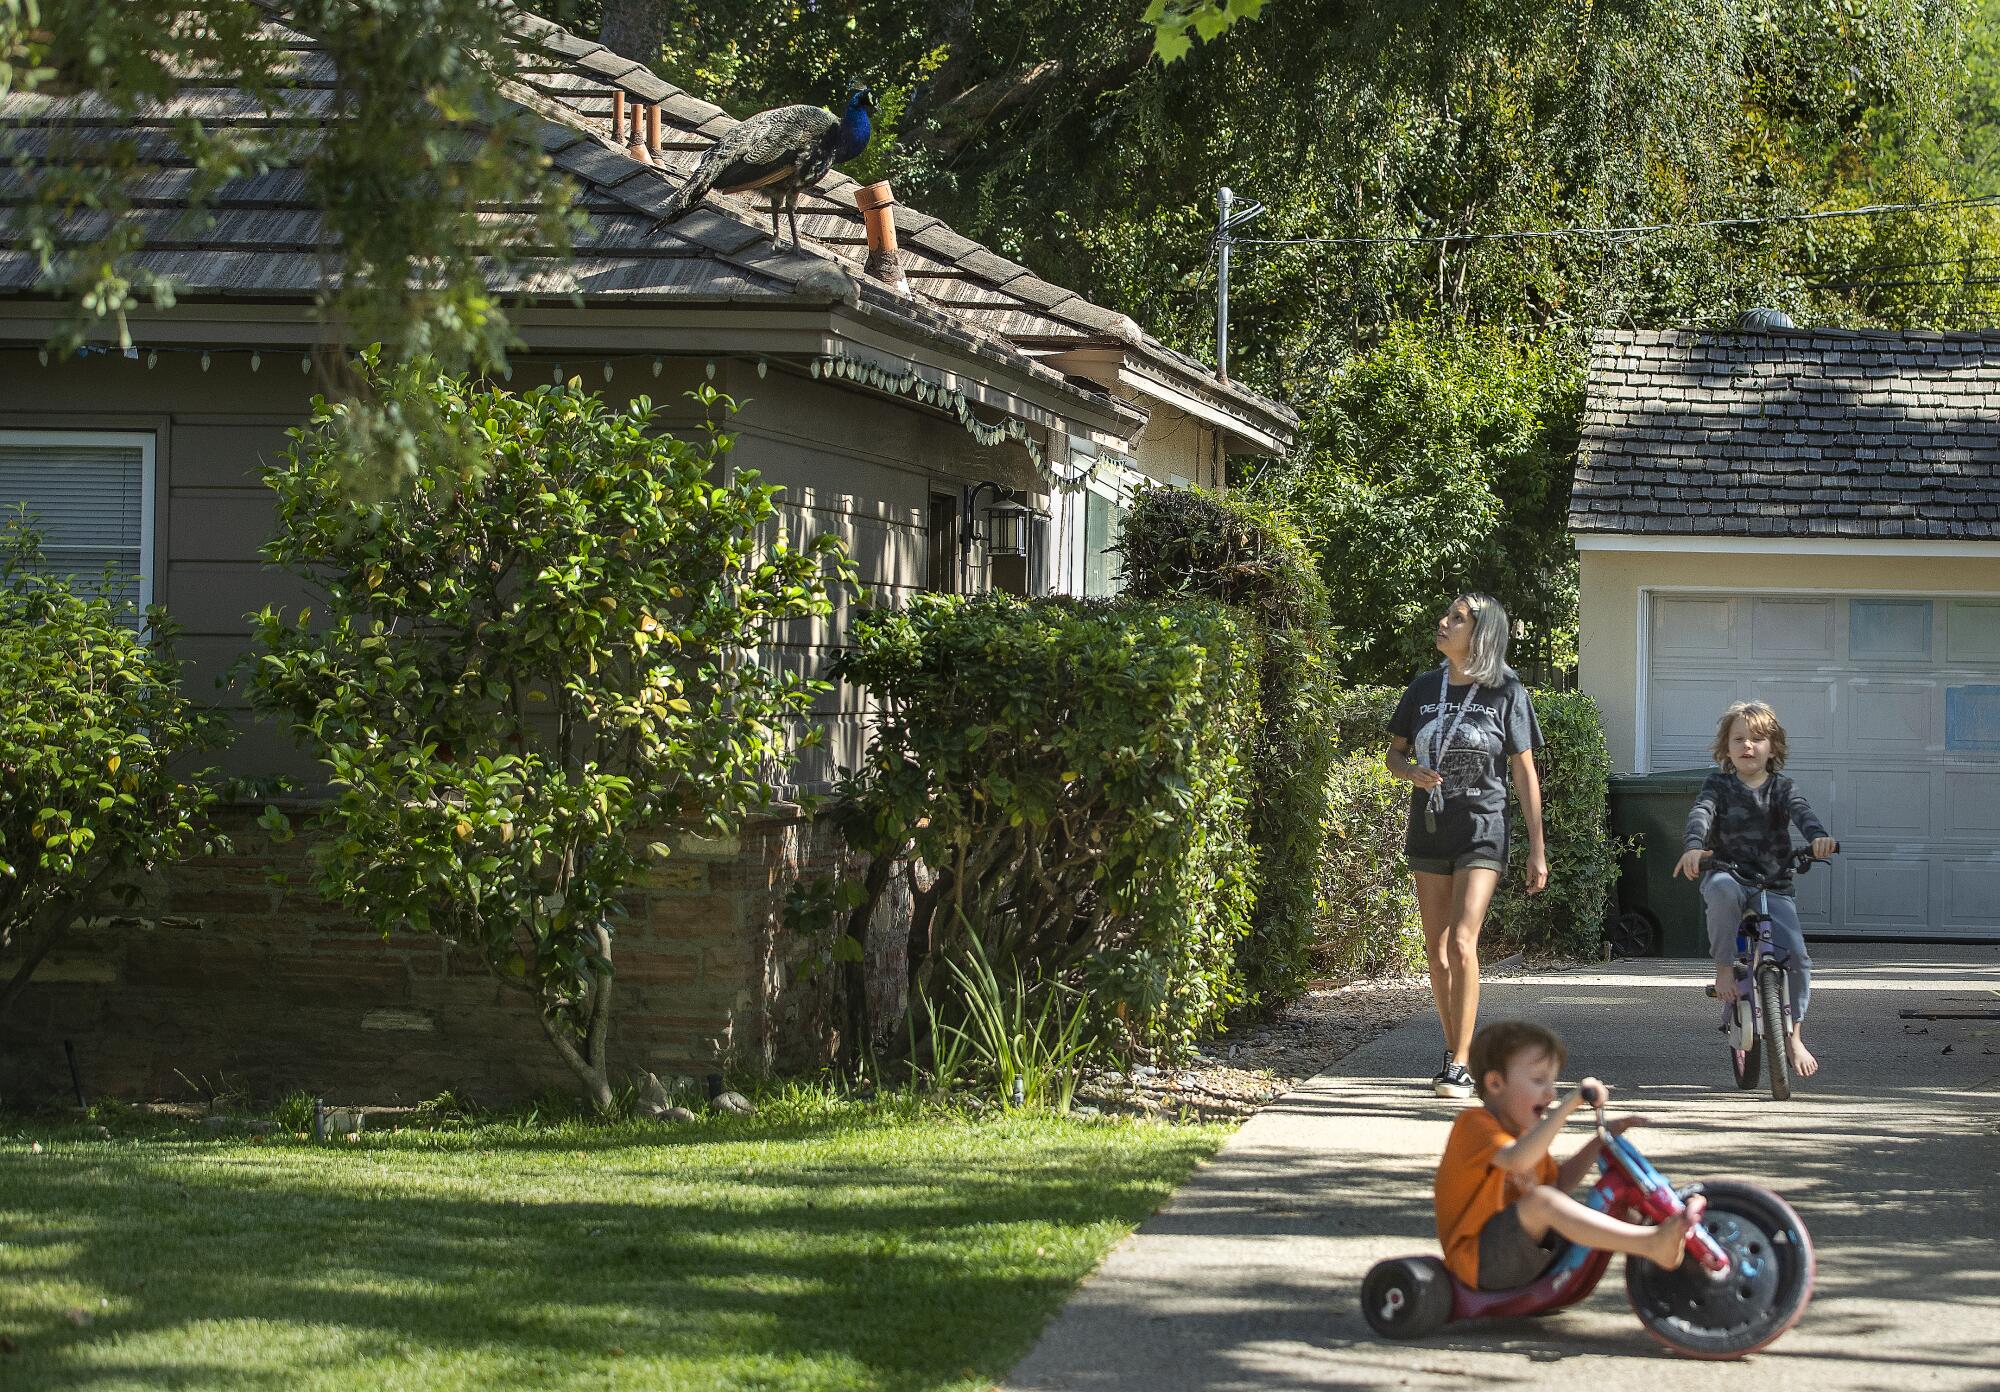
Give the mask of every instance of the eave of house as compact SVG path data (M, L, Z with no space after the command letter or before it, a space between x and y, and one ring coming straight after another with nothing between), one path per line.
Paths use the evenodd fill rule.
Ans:
M1671 554L1759 555L1856 557L1871 556L1953 558L2000 557L2000 540L1860 537L1713 535L1575 532L1571 536L1577 551Z
M975 338L956 343L899 315L828 297L825 301L696 302L682 296L646 301L624 300L612 306L545 305L520 307L511 316L526 353L649 354L665 357L743 356L798 362L831 357L855 358L892 372L913 371L985 408L1044 428L1129 440L1145 428L1146 414L1108 396L1081 388L1017 355L1010 362L984 354ZM234 346L305 350L325 346L328 334L303 302L189 297L164 314L141 308L128 317L135 343L158 347ZM46 342L65 321L62 307L44 297L0 298L0 341L30 348Z
M1283 457L1289 449L1292 436L1291 423L1278 417L1258 421L1228 408L1191 382L1175 380L1155 369L1150 361L1124 346L1107 344L1042 353L1039 359L1073 377L1079 377L1106 387L1123 387L1146 398L1172 407L1221 430L1232 452Z

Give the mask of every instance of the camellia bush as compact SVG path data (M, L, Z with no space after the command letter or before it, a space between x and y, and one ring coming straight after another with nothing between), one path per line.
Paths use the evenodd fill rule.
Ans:
M1097 1040L1171 1057L1220 1024L1241 996L1233 965L1254 904L1254 855L1248 833L1249 771L1239 753L1254 740L1258 719L1255 630L1216 603L1157 605L1061 600L1022 601L996 594L978 599L920 596L907 610L863 615L838 670L880 702L881 720L865 766L847 781L836 810L851 846L869 857L865 880L834 927L833 958L858 964L869 917L893 873L913 875L906 967L910 1002L949 1003L954 966L975 958L1027 990L1079 990ZM850 1046L873 1035L858 974L848 988Z
M1258 891L1251 933L1241 942L1239 966L1248 1007L1270 1012L1298 993L1311 973L1319 865L1329 826L1329 791L1334 752L1324 735L1333 679L1331 626L1326 586L1311 550L1288 515L1266 501L1189 489L1148 488L1137 496L1120 541L1128 597L1141 600L1212 598L1228 603L1256 623L1260 639L1260 725L1245 755L1252 772L1251 834L1255 845Z
M218 796L212 777L184 767L189 757L219 742L217 719L182 695L167 616L154 608L138 628L133 611L42 566L34 533L12 522L0 536L0 1018L24 990L35 970L78 920L98 916L136 897L136 874L209 846L204 818Z
M776 535L777 489L723 466L732 439L715 425L692 440L658 435L648 400L617 411L573 383L517 394L407 367L371 371L377 401L417 404L443 428L411 441L416 467L390 497L356 497L337 404L319 400L286 461L267 476L278 497L279 533L264 554L324 593L320 612L260 614L255 702L282 715L325 766L332 788L315 850L323 893L383 929L432 932L473 953L535 1008L548 1039L601 1110L613 1104L607 1057L615 921L668 823L719 830L772 796L766 774L791 751L789 735L822 686L759 661L781 622L831 612L831 586L851 570L831 538L797 550ZM707 389L697 396L713 412L730 403Z

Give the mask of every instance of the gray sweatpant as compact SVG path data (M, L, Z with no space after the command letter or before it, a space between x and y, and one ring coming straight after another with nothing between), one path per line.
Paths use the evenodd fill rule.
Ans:
M1734 960L1737 929L1745 909L1751 902L1755 893L1726 871L1712 871L1701 880L1700 891L1704 902L1713 958L1718 966ZM1786 953L1793 1019L1803 1021L1809 1000L1811 963L1798 917L1795 896L1773 893L1767 897L1774 946Z

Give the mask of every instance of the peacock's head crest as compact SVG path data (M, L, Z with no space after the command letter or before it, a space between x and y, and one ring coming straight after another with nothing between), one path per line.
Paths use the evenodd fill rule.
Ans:
M872 113L875 109L875 104L870 86L866 83L857 81L851 84L847 105L849 110L858 110Z

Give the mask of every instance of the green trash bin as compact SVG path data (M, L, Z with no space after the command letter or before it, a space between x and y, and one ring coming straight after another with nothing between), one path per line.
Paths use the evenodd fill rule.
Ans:
M1671 958L1705 958L1710 956L1701 902L1694 882L1672 877L1673 867L1680 858L1686 818L1710 769L1703 768L1636 775L1613 775L1609 781L1608 814L1612 835L1637 841L1637 848L1623 858L1616 894L1617 912L1611 940L1626 947L1649 936L1653 952Z

